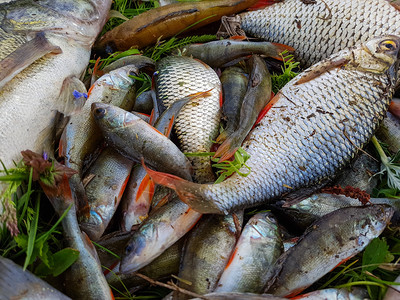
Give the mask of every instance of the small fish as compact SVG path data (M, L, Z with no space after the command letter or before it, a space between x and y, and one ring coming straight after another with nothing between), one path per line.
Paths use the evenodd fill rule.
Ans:
M379 0L347 0L339 2L335 0L313 1L285 0L268 6L264 9L248 12L241 14L241 27L248 35L260 38L270 42L280 43L291 46L295 49L296 57L306 68L318 62L341 50L352 47L360 43L365 43L372 38L383 35L400 34L400 30L397 25L400 21L400 13L396 5L391 5L391 1Z
M82 216L80 220L80 228L87 233L91 240L97 241L103 234L115 212L119 204L128 182L133 165L132 161L118 153L112 147L106 147L101 153L92 166L89 168L87 176L94 176L86 185L85 189L90 210L89 217Z
M265 42L254 42L231 40L219 40L201 44L191 44L180 49L180 51L183 55L201 60L208 65L214 68L219 68L234 65L239 60L241 60L248 56L256 54L281 59L279 55L282 52L287 51L292 52L295 50L291 47L280 44Z
M298 294L334 268L363 250L369 243L373 239L379 236L387 226L394 212L392 207L385 205L372 205L365 207L350 207L337 210L327 215L311 225L299 240L296 245L288 250L279 258L274 270L274 277L267 284L266 291L277 296L293 297Z
M136 271L147 265L163 253L168 248L172 245L191 229L197 222L200 219L201 215L188 207L178 199L175 198L165 205L158 209L148 218L143 222L138 230L137 229L125 248L120 267L120 272L124 274L131 273Z
M271 278L272 274L273 266L283 251L283 246L277 222L273 215L269 212L254 215L245 226L226 267L219 280L216 288L214 292L240 292L261 293L267 281Z
M71 299L54 288L45 281L36 276L27 270L23 270L23 268L15 263L11 260L0 256L0 298L3 300L22 299L41 300L66 300Z
M178 277L185 280L178 283L180 287L201 295L212 292L216 287L219 279L225 267L228 263L231 254L233 250L240 232L243 219L243 211L233 215L219 216L209 215L203 217L189 235L185 244L181 265ZM187 299L188 296L177 292L176 299ZM185 283L190 281L190 284Z
M216 293L210 293L203 296L207 298L205 299L216 300L240 300L244 299L253 300L284 300L288 298L286 298L278 297L273 295L267 294L242 293L230 292L220 293L214 292ZM199 300L202 298L194 298L191 300Z
M92 103L92 113L96 122L99 126L107 142L119 152L134 161L140 162L143 157L145 162L159 170L167 170L172 173L186 179L191 179L191 167L189 161L175 145L165 136L153 127L142 120L138 117L120 108L114 106L101 103Z
M221 75L220 79L221 81L224 99L222 109L223 117L226 121L226 126L223 132L217 137L216 142L222 142L236 130L240 119L240 110L247 88L248 80L248 76L242 68L236 67L229 67L224 70Z
M370 139L387 110L397 80L398 56L400 45L400 36L387 36L374 38L362 45L338 53L305 71L288 83L269 103L269 110L258 126L253 129L243 147L250 156L246 164L252 170L246 178L236 173L220 184L198 184L185 181L172 175L147 170L154 182L175 189L181 200L200 213L223 213L272 201L283 194L293 192L299 189L322 184L333 178L337 171L344 167ZM329 65L330 61L344 61L345 59L346 63L340 68L333 62L332 69L315 77L313 72L323 66ZM296 84L302 79L303 84Z
M227 160L233 156L236 151L242 144L244 140L252 128L258 116L261 111L271 99L271 93L272 89L271 76L263 59L258 56L254 55L248 61L249 68L251 72L247 86L247 90L241 105L239 121L237 128L219 147L214 156L215 157L220 157L220 161Z
M64 237L70 247L79 251L79 257L71 266L67 271L65 285L72 288L67 289L66 293L73 299L114 299L112 292L104 276L96 250L93 245L88 236L80 230L76 214L75 202L73 198L67 177L65 175L61 182L56 186L52 187L41 183L42 188L55 210L60 216L64 213L66 209L70 209L62 220L63 231Z
M136 112L143 113L150 115L153 108L153 100L152 96L151 91L146 91L142 93L136 98L136 99L134 107L131 109Z

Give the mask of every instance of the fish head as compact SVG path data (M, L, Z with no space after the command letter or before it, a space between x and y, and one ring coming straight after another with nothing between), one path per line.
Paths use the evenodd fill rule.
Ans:
M113 87L113 89L125 90L129 90L132 86L135 80L133 77L138 75L139 71L136 67L132 65L128 65L114 70L104 75L99 79L101 83L101 84L108 85Z
M397 75L397 71L399 66L398 59L400 47L400 36L392 35L387 35L373 38L369 40L361 46L356 47L352 50L350 62L347 64L346 69L353 69L380 74L386 73L390 75L392 82L395 82Z
M92 114L96 122L102 130L106 132L129 126L136 122L141 121L141 119L133 114L130 113L118 107L112 105L96 102L91 105Z

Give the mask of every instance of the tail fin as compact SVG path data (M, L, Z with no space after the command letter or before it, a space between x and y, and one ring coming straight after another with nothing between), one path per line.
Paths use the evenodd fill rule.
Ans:
M295 48L292 47L284 44L276 43L272 43L276 48L277 53L279 54L285 52L285 51L289 53L287 54L291 54L295 52ZM271 57L281 61L283 60L281 56L279 55L275 56L273 56Z
M200 213L210 213L219 214L224 213L220 211L220 210L211 199L207 199L203 194L204 187L209 186L206 184L199 184L188 181L181 178L173 175L152 170L146 167L142 161L143 166L155 184L159 184L175 190L180 199L194 210Z
M233 157L238 148L240 147L242 142L243 142L244 137L243 139L239 139L235 136L235 133L227 137L217 150L213 158L220 157L219 163L223 161L228 160Z

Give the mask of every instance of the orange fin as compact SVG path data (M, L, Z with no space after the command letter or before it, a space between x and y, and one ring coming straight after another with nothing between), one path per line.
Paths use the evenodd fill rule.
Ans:
M266 7L274 4L280 2L284 1L282 0L260 0L255 4L247 9L248 10L257 10L262 9Z
M228 137L221 145L217 150L213 158L220 157L219 163L220 162L221 162L229 159L234 156L235 153L240 146L234 144L233 139L230 137Z
M234 35L236 36L232 36L228 39L233 40L246 40L247 38L246 36L240 35Z
M391 102L390 101L389 112L391 113L395 116L400 119L400 99L396 98L393 98Z
M207 186L207 184L199 184L188 181L181 178L177 176L173 175L152 170L146 167L142 159L142 164L148 174L154 182L155 184L159 184L175 190L181 201L182 201L191 207L195 211L202 213L213 213L217 214L226 213L228 212L222 211L214 204L215 203L211 200L203 198L201 186Z
M154 183L147 173L143 178L142 181L139 186L136 197L135 201L138 202L142 197L145 192L147 192L147 203L150 203L153 197L154 193Z
M278 54L280 54L286 51L289 55L290 54L295 52L295 48L292 47L284 44L276 43L272 43L276 48L278 55L274 56L271 56L271 57L280 61L283 61L282 57Z

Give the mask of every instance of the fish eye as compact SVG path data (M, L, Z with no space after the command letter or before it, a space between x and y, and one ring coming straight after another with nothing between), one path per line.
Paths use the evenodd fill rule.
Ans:
M96 108L93 113L95 118L98 119L100 119L104 117L106 113L106 109L102 108Z
M137 76L136 72L132 70L130 70L128 74L130 76Z
M128 254L131 252L132 252L133 248L133 246L132 245L128 245L125 249L125 253Z
M390 40L388 40L381 42L380 45L379 44L381 50L386 51L392 51L396 49L397 47L396 43L394 41Z

